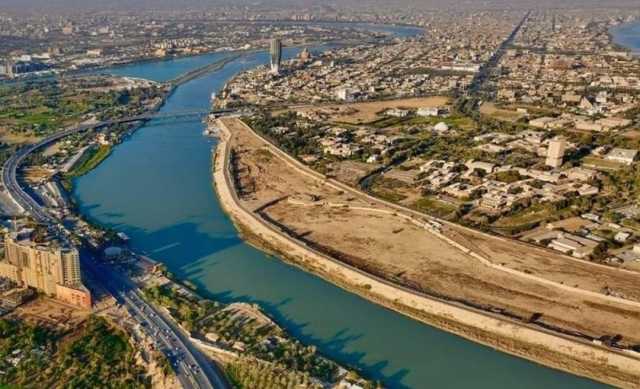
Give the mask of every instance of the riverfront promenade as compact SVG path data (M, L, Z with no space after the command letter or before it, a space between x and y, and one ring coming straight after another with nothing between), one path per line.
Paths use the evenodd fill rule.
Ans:
M82 255L81 260L85 271L90 271L114 297L132 313L131 317L144 327L150 336L156 339L162 351L172 363L178 379L184 388L227 388L228 386L223 374L209 361L178 331L173 323L141 298L141 294L136 285L126 276L105 265L100 265L86 255ZM29 194L21 186L17 177L17 171L28 156L32 153L73 134L117 122L118 120L86 124L65 130L48 137L33 145L24 147L12 155L3 165L2 183L14 201L36 221L45 225L63 241L69 242L73 233L68 230ZM121 122L133 119L125 118Z
M444 300L437 299L391 283L347 265L310 248L268 223L251 210L244 208L236 193L229 169L229 157L232 147L234 130L248 131L265 143L275 155L284 160L290 167L327 185L334 185L321 175L303 166L262 138L237 119L227 118L220 120L221 140L217 147L213 176L222 206L238 224L259 238L297 264L343 287L366 297L373 301L425 322L483 344L560 369L624 387L638 387L638 373L640 369L640 360L634 355L623 353L531 326Z

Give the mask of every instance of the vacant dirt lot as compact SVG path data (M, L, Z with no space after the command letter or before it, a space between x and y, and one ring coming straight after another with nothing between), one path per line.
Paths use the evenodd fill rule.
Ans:
M250 209L258 210L263 217L284 228L288 233L337 258L367 271L412 288L495 311L500 311L527 319L534 314L540 314L540 321L569 331L576 331L596 337L621 334L625 343L640 344L640 308L631 304L614 302L577 291L568 290L490 267L431 233L399 216L388 206L370 200L356 193L342 191L287 164L241 125L231 127L231 147L237 150L233 167L239 178L241 198ZM443 232L449 237L495 262L545 279L599 293L608 288L629 298L640 298L640 274L622 273L614 269L595 267L591 264L573 260L511 241L497 239L462 229L446 226Z
M514 240L492 237L454 226L449 229L447 235L462 243L467 247L472 248L482 253L484 257L497 264L553 280L557 282L587 290L604 293L607 288L612 292L636 301L640 301L640 273L622 272L614 268L593 264L561 255L553 251Z
M302 112L319 111L328 113L331 121L355 124L369 123L377 119L379 113L387 109L396 108L415 109L423 107L434 107L447 105L450 101L449 97L433 96L435 97L412 98L383 101L328 105L317 107L306 107L297 110Z
M524 113L521 113L514 110L504 109L496 107L496 105L492 103L486 103L486 102L481 105L480 109L480 113L495 119L505 121L514 122L526 116Z
M64 329L64 330L78 327L91 314L91 310L83 310L57 301L47 297L39 297L34 300L27 303L19 307L8 316L15 317L30 323L40 325L51 328Z

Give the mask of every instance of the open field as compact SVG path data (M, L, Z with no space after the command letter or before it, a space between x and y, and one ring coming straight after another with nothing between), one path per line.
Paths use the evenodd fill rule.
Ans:
M430 229L424 219L369 198L358 192L346 189L285 159L236 119L225 119L225 126L232 135L227 141L232 149L237 149L232 160L232 174L240 178L236 180L242 209L251 210L257 220L261 219L275 231L300 244L296 250L312 250L378 278L363 281L364 275L343 269L328 271L334 264L319 265L323 261L316 255L304 254L302 262L306 268L321 269L353 287L365 284L367 290L381 294L387 302L405 313L418 305L417 298L402 300L403 289L390 291L391 286L372 280L383 279L430 296L486 312L490 316L501 315L506 320L519 322L525 328L532 328L531 321L559 334L580 334L585 339L622 335L621 345L637 345L640 341L640 274L617 270L575 260L540 249L447 224L439 232ZM556 359L539 356L527 346L510 346L509 351L559 367ZM611 367L604 368L598 373L591 371L587 375L610 381ZM244 228L257 231L269 231L249 219L244 220ZM572 371L583 371L579 365L559 366ZM603 292L612 287L618 297L608 296ZM451 315L447 320L466 320L464 316ZM473 339L480 339L470 331L464 333ZM268 241L278 250L273 235ZM293 255L290 244L283 252ZM318 258L318 263L309 262L310 257ZM505 339L501 340L494 344L506 345ZM545 345L555 351L551 341ZM491 331L500 332L499 325ZM608 363L606 357L599 363Z
M520 119L525 117L526 115L522 113L512 110L505 109L496 107L497 106L493 103L486 102L481 105L480 109L480 113L494 119L511 122L515 122Z
M624 165L615 161L611 161L595 157L589 156L582 159L583 166L600 170L611 171L615 171L620 169L624 167Z
M306 107L298 109L298 111L309 112L311 111L328 113L330 121L347 123L352 124L362 124L372 122L378 118L378 113L391 108L404 108L415 109L423 107L429 107L444 106L450 102L449 97L434 96L436 97L411 98L395 100L354 103L348 104L337 104L312 107Z
M47 328L64 329L71 329L77 327L89 317L91 311L81 309L68 305L47 297L39 297L19 307L6 318L22 320L30 324L42 326Z
M530 274L538 275L547 279L566 285L573 286L586 290L601 293L608 288L630 300L640 301L640 273L620 271L619 269L575 259L541 247L530 245L518 240L498 237L492 237L466 228L453 225L449 225L446 234L483 254L494 263ZM640 322L636 322L634 326L640 326ZM639 316L636 320L640 320Z
M544 321L571 330L577 330L594 337L614 333L624 334L626 340L640 343L640 304L628 311L621 307L618 318L611 314L603 315L584 303L585 296L571 293L484 266L476 259L422 229L391 213L392 209L337 190L331 186L297 173L272 153L265 159L266 151L263 144L255 137L237 127L235 137L240 151L236 153L235 168L241 178L238 185L248 208L257 209L287 229L295 236L304 236L305 240L343 256L355 266L412 287L480 305L498 307L527 318L535 313L543 313ZM562 284L598 293L610 288L628 298L640 302L640 275L569 258L548 250L528 245L518 241L494 237L452 224L443 229L444 235L499 265L544 278ZM370 208L382 212L360 211L337 206L342 204L355 208ZM603 304L598 298L593 298L594 304Z
M40 140L40 137L35 136L26 134L19 134L11 132L7 127L0 126L0 141L9 144L18 144L31 143L35 143Z

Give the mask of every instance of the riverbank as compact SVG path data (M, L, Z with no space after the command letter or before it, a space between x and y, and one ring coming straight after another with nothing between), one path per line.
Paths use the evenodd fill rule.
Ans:
M615 45L615 47L636 56L640 55L640 20L633 20L635 21L628 22L611 27L608 34L610 42Z
M638 372L640 368L640 361L632 356L612 351L606 348L573 339L531 327L493 315L459 306L410 291L333 259L295 240L261 218L252 210L245 209L235 193L233 179L229 176L230 140L231 134L225 125L221 122L221 139L216 151L213 176L220 203L247 237L259 246L265 246L271 251L283 254L287 260L326 279L331 282L377 303L434 326L486 345L545 365L619 386L628 387L638 387Z
M164 276L156 275L145 279L144 296L171 317L190 341L223 367L230 382L247 384L261 381L261 375L270 377L266 380L272 383L277 382L287 387L300 386L318 389L330 387L334 388L356 384L363 388L372 389L378 387L375 383L361 378L357 372L346 369L335 362L319 354L314 346L303 344L294 338L264 313L257 304L237 303L225 304L218 301L204 298L195 291L193 286L185 286L175 280L167 280Z

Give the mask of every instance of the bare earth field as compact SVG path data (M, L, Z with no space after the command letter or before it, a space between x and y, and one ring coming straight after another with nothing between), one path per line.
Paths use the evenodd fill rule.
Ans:
M68 329L76 328L90 316L91 310L84 310L68 305L47 297L39 297L19 307L7 316L18 318L32 324L36 324L51 328Z
M519 242L491 236L448 223L437 232L424 226L427 218L399 210L359 193L339 186L287 161L237 119L226 119L225 124L231 134L228 143L233 151L230 166L242 207L250 210L282 232L313 249L366 272L419 292L526 323L532 318L539 324L560 334L579 334L587 339L622 335L621 345L639 345L640 338L640 273L627 272L577 260ZM603 375L591 372L590 376Z
M10 132L8 128L0 126L0 141L9 144L35 143L41 138L31 135L25 135L17 134Z
M435 96L433 97L411 98L395 100L342 104L328 105L313 107L306 107L296 110L306 112L323 112L328 114L330 121L354 124L359 124L372 122L378 118L378 113L391 108L406 108L415 109L423 107L429 107L444 106L450 102L449 97Z
M239 147L235 164L241 178L239 184L243 199L250 209L260 209L263 214L284 227L290 229L290 233L320 247L325 251L336 250L333 254L355 266L416 289L481 306L502 309L526 319L535 313L541 313L543 322L596 337L621 334L627 342L640 343L640 305L630 307L558 289L491 268L432 234L398 216L376 212L375 209L393 211L388 207L345 194L291 169L279 158L265 149L261 141L243 130L235 133ZM608 287L628 298L640 301L640 274L628 272L575 260L520 242L493 237L449 224L443 231L444 235L477 252L495 263L567 285L599 293ZM372 207L372 212L336 207L329 204L347 204L351 207Z
M480 113L495 119L505 121L511 122L515 122L520 119L526 116L524 113L521 113L514 110L510 110L496 107L496 104L486 102L481 105L480 109Z

